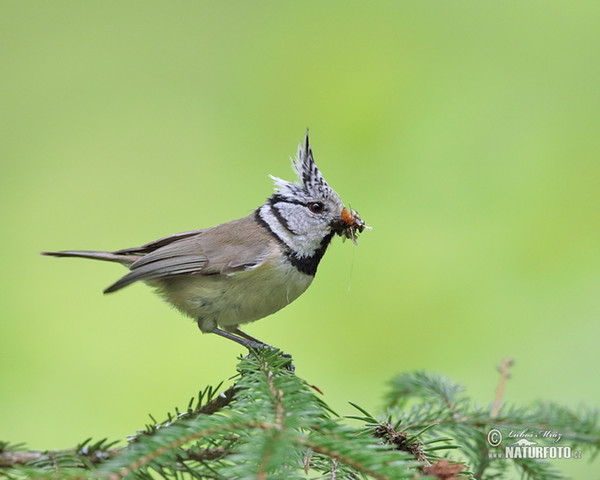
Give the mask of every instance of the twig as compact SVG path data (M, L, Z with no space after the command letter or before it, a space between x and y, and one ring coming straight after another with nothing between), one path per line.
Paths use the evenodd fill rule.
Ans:
M510 376L509 369L513 364L513 360L508 357L505 357L501 365L497 367L499 372L501 373L500 379L496 393L495 401L490 415L492 419L493 418L497 417L501 404L506 381Z
M273 397L272 400L274 408L275 418L275 429L277 430L274 435L274 439L277 440L284 428L285 411L283 401L283 391L275 386L274 379L274 373L267 362L261 365L261 370L265 376L271 393ZM266 451L258 465L258 480L266 480L267 477L266 470L273 453L273 449L271 449Z
M188 418L193 418L199 415L211 415L215 413L231 403L233 400L238 389L236 383L223 392L205 404L193 411Z
M388 443L394 446L398 450L404 451L410 453L418 461L423 462L427 466L431 466L431 463L425 454L420 441L416 440L409 442L409 435L402 431L396 431L387 421L379 424L375 430L374 435L379 438L383 438Z
M12 467L16 465L23 465L28 462L35 459L40 458L44 453L39 451L23 452L12 452L8 451L0 453L0 468Z
M184 450L185 454L185 458L181 458L182 461L187 461L191 460L198 461L214 460L219 458L226 454L229 449L222 447L218 447L210 449L203 449L199 451L198 450L186 449Z
M234 384L224 391L203 405L190 412L185 412L172 419L160 423L156 423L144 430L141 430L130 436L128 438L129 443L138 441L140 437L147 435L153 435L156 431L156 429L168 427L177 421L183 419L193 419L201 415L212 415L232 403L238 390L237 384Z
M59 471L59 468L56 462L56 455L63 453L72 453L81 459L85 458L93 464L98 464L119 453L122 449L114 448L109 449L96 449L88 454L76 449L69 449L54 451L22 451L14 452L8 451L0 453L0 468L7 468L19 465L25 465L31 462L45 457L50 459L54 470Z

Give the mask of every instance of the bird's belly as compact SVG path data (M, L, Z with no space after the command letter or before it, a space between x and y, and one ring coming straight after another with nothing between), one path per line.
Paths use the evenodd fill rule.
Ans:
M274 313L293 301L307 289L314 277L300 272L288 262L268 262L256 268L227 275L191 275L174 277L154 283L163 298L185 314L197 319L200 327L203 331L210 331L217 326L231 326L254 321Z

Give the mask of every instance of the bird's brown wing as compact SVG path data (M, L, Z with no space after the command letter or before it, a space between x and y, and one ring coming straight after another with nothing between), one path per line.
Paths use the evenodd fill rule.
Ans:
M205 231L205 229L199 229L170 235L153 241L141 246L124 249L113 252L113 254L122 255L129 255L133 254L137 255L150 253L160 248L180 240L197 235Z
M147 253L130 265L130 272L105 290L105 294L115 291L137 281L146 281L186 274L215 275L225 275L259 266L267 259L274 240L264 228L256 224L252 216L241 218L168 243Z

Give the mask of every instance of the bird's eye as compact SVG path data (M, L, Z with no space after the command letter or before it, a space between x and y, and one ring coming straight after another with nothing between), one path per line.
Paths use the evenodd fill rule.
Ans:
M310 204L309 203L309 208L311 211L312 212L317 214L322 212L324 208L324 207L323 203L319 202L315 202Z

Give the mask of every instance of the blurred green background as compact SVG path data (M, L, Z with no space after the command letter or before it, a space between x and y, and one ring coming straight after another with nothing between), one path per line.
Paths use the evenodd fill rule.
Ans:
M0 206L2 210L0 334L0 438L42 449L68 447L87 437L121 439L146 423L148 411L160 418L175 406L183 407L199 388L231 377L241 348L220 338L200 335L194 324L163 303L145 285L135 285L117 294L102 296L102 290L125 272L118 265L38 256L39 250L116 249L138 245L170 233L209 226L246 215L273 191L267 173L293 180L289 161L308 126L317 162L331 185L374 229L362 235L359 247L336 240L327 253L311 289L291 306L245 330L293 354L298 374L324 391L326 401L341 414L350 414L349 400L371 410L381 405L385 382L398 372L421 368L439 372L467 385L470 393L483 404L493 401L498 375L495 369L505 355L517 360L504 396L507 401L526 403L542 397L568 404L599 404L600 166L600 5L595 1L414 2L364 2L149 2L3 1L0 5L2 129L1 144ZM587 464L571 461L560 466L570 473L597 471Z

